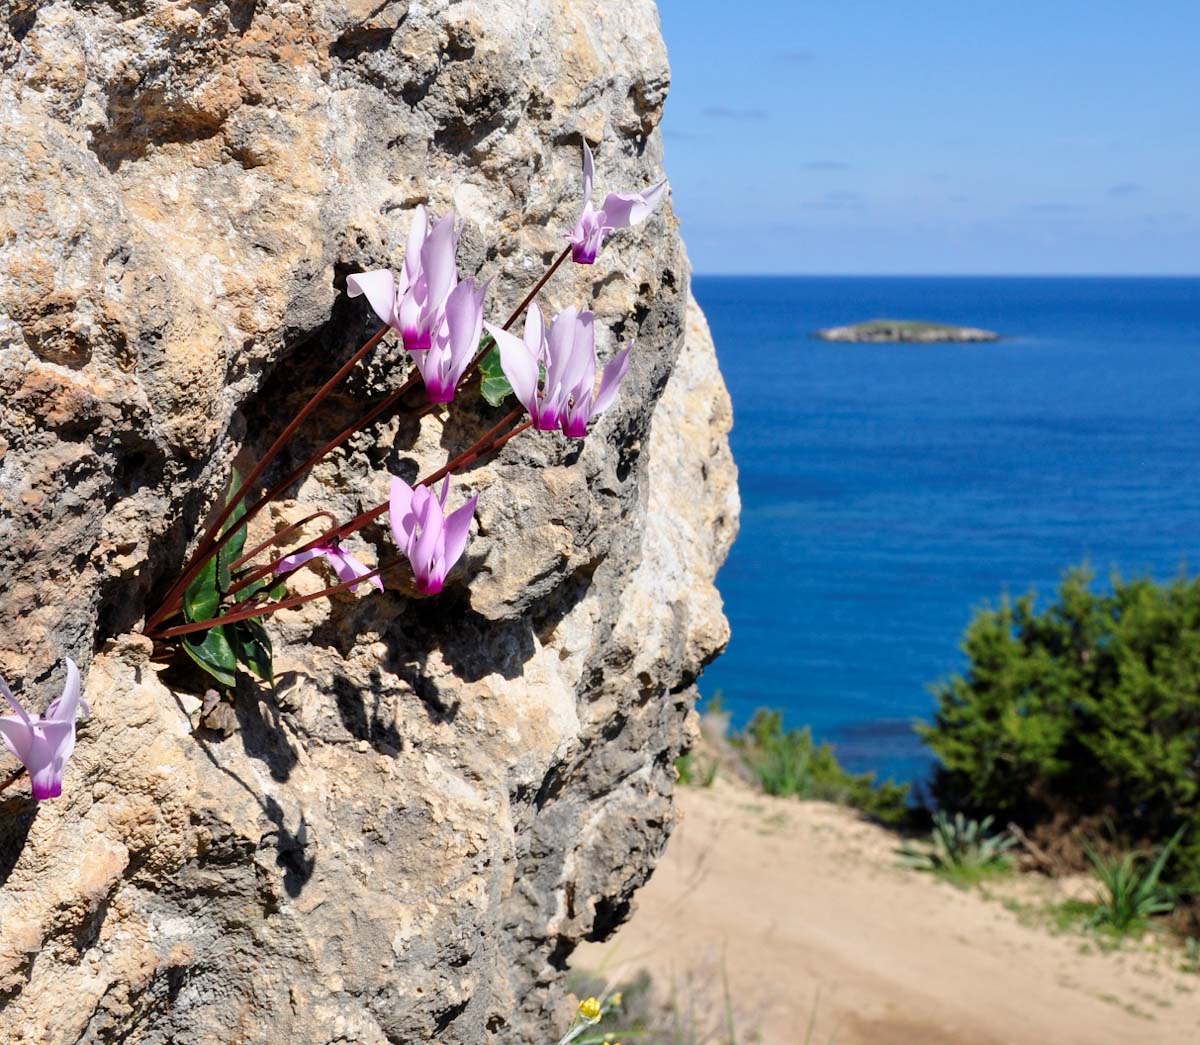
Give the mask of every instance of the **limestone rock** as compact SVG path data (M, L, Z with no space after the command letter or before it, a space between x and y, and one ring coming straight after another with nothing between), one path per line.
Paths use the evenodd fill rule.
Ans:
M619 401L582 446L550 434L525 435L454 481L452 499L481 494L468 556L437 599L421 599L394 570L386 594L319 601L271 618L279 682L273 691L243 683L230 701L205 699L206 682L162 659L138 631L227 482L231 463L257 459L292 413L375 327L364 306L343 294L346 273L398 262L412 206L457 210L464 224L459 267L494 279L489 315L505 316L560 248L580 206L580 134L598 146L598 190L638 188L663 176L659 120L670 76L652 1L527 0L404 3L310 0L7 2L0 15L0 517L0 670L38 710L57 690L66 653L82 665L91 706L60 800L34 805L23 780L0 792L0 1040L7 1042L547 1041L569 1020L560 977L573 945L612 930L652 868L671 825L672 760L687 741L695 677L728 637L712 579L736 530L737 493L726 437L732 419L710 340L688 292L688 264L669 206L641 227L616 235L593 268L566 266L543 295L547 308L594 303L602 358L636 337L635 363ZM445 413L396 413L356 436L255 523L257 540L320 508L347 517L385 496L388 474L422 475L471 442L500 415L471 391ZM403 353L385 344L320 411L269 476L278 477L405 378ZM367 562L391 553L384 528L367 528L353 546ZM0 784L16 764L0 754Z

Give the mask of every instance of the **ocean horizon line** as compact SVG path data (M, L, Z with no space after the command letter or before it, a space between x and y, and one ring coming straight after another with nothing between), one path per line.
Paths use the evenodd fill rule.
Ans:
M1131 274L1113 273L918 273L784 273L710 272L692 271L693 278L716 279L802 279L828 281L853 279L874 280L924 280L929 279L952 280L1043 280L1050 281L1113 280L1136 281L1166 280L1189 281L1200 280L1200 273L1135 273Z

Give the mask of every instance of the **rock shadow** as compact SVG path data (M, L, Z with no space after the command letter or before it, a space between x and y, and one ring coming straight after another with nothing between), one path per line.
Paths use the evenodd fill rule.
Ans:
M234 709L239 726L238 734L246 755L262 762L267 768L273 780L286 783L300 758L288 742L280 721L280 710L274 699L274 691L241 676L235 694ZM264 711L264 705L270 708L274 721L269 721Z
M283 873L284 889L292 899L298 898L315 871L316 862L315 854L309 852L308 826L306 818L302 813L295 833L286 828L286 818L283 810L274 798L267 796L263 805L264 811L277 830L263 834L262 846L272 846L276 852L276 865Z
M345 676L339 675L333 679L333 693L338 713L345 728L355 739L369 743L377 752L387 755L394 755L403 748L403 739L392 716L385 716L384 698L389 690L383 683L382 674L377 668L371 671L371 684L369 688L361 687Z
M250 795L274 827L274 831L264 832L259 848L274 848L276 855L276 865L282 870L284 889L292 899L297 898L314 873L316 864L315 852L309 840L309 825L302 812L295 832L287 827L285 811L275 798L263 795L234 771L221 763L213 749L211 731L200 729L192 734L201 750L215 768L229 777ZM261 713L247 711L250 700L240 699L240 694L235 709L241 728L239 732L247 756L264 760L274 779L282 781L287 779L299 759L282 738L282 730L267 725ZM287 755L281 753L281 748L287 748Z
M30 796L14 795L0 800L0 888L5 885L21 854L38 812L39 803Z

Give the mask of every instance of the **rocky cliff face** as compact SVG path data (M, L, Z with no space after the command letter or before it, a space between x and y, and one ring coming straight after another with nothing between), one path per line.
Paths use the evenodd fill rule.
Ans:
M365 307L344 297L345 273L397 262L412 206L457 210L464 225L460 267L494 279L489 314L505 315L559 249L580 205L579 136L597 143L600 190L644 187L662 175L658 123L670 77L652 0L503 0L408 3L306 0L0 2L0 509L0 670L38 710L60 685L64 654L80 662L95 716L83 726L62 799L35 806L23 779L0 793L0 1040L7 1042L546 1042L569 1018L558 981L573 945L615 927L653 866L671 825L672 760L686 740L695 676L728 636L712 580L736 529L737 493L727 443L730 409L703 319L689 301L687 261L669 210L611 241L595 267L563 269L543 294L549 308L592 302L603 355L635 336L635 363L618 403L581 447L551 434L527 434L455 481L456 496L481 495L467 560L437 599L418 598L398 575L385 594L316 602L271 618L279 681L274 691L242 683L233 701L206 715L185 672L161 669L138 625L172 576L236 459L254 460L298 405L374 327ZM446 412L393 414L355 438L259 520L253 540L321 507L347 516L385 497L388 473L422 475L471 442L499 416L472 391ZM404 380L403 353L384 345L304 431L284 469ZM365 560L389 553L383 529L366 529L352 547ZM0 784L17 764L0 753Z

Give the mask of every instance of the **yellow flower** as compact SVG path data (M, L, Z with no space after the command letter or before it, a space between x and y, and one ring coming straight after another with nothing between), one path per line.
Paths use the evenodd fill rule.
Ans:
M587 1021L592 1022L598 1021L601 1015L601 1006L599 1000L594 997L588 997L579 1005L579 1013L580 1017Z
M618 991L612 995L612 1005L619 1008L622 1003L622 993ZM616 1043L616 1045L620 1045L620 1043Z

